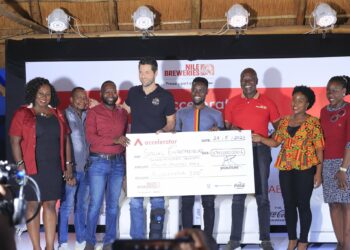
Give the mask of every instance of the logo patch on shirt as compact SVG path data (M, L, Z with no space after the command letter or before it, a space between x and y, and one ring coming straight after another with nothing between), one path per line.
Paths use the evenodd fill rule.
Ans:
M265 109L267 109L267 106L261 105L258 106L257 104L256 108Z
M155 97L152 101L152 104L156 106L158 106L160 102L159 98Z

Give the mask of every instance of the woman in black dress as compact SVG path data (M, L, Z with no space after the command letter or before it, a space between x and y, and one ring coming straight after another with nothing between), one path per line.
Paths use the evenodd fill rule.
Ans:
M19 169L25 169L26 173L32 177L37 183L40 189L41 195L41 199L40 204L37 200L36 196L32 190L26 187L25 190L25 197L27 201L27 208L26 215L27 219L32 217L39 206L43 208L43 220L45 229L46 249L50 250L54 249L57 216L56 213L56 204L61 195L62 180L62 174L66 180L71 180L72 176L71 148L68 134L69 129L63 115L56 107L58 104L58 98L54 87L45 78L35 78L27 83L25 97L26 105L22 106L16 111L12 120L9 132L12 151L14 158ZM28 230L33 246L33 250L41 250L40 243L40 213L38 213L34 219L27 223Z

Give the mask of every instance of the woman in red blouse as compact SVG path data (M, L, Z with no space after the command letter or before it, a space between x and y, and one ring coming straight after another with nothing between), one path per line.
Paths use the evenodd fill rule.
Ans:
M320 123L318 119L305 112L312 107L315 101L315 95L311 88L304 86L296 86L293 91L292 98L292 114L282 118L276 131L272 138L268 138L255 134L253 136L253 142L262 143L271 147L276 147L282 144L278 157L275 163L275 167L279 169L279 178L285 210L285 217L289 239L288 250L296 249L301 250L307 249L308 235L311 224L312 217L310 205L310 201L313 189L319 187L321 183L321 178L324 142ZM300 236L297 241L296 225L297 227L298 213L300 222Z
M350 180L349 176L350 154L350 106L348 102L345 102L344 97L350 93L350 78L347 76L335 76L330 79L327 85L327 96L329 104L321 110L321 123L325 138L325 144L323 168L323 191L325 203L329 203L331 217L333 226L338 243L337 249L350 249L350 191L349 186Z
M58 104L58 100L56 92L53 86L45 78L35 78L27 83L25 95L25 101L27 105L21 106L15 113L10 126L9 132L12 151L18 169L23 170L35 180L39 187L41 195L41 200L39 204L36 196L32 190L26 186L24 192L27 203L26 219L33 217L38 208L43 207L43 220L45 229L46 249L53 250L56 230L56 205L57 201L61 196L62 178L62 174L64 174L65 179L71 181L72 177L72 169L70 140L68 135L69 129L62 113L55 108ZM27 223L28 232L31 239L34 250L41 250L40 243L40 212L32 220Z

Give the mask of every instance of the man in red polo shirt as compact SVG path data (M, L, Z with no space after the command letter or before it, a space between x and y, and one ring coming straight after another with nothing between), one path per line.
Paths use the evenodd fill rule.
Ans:
M95 233L100 212L104 196L106 201L106 226L105 235L103 241L103 250L112 250L112 244L116 238L118 228L116 224L119 212L119 198L122 187L122 182L125 175L125 162L124 153L128 140L125 136L127 128L128 116L125 110L116 106L118 96L115 83L111 81L105 81L101 87L101 95L102 103L88 110L86 120L86 139L90 145L89 166L87 171L87 175L90 189L90 198L87 215L86 236L85 234L86 243L85 250L93 250L96 243Z
M242 90L242 94L229 100L225 108L225 127L228 129L236 129L251 130L253 133L268 137L268 126L270 121L276 129L280 116L276 104L267 97L259 93L256 88L258 81L257 75L254 69L250 68L246 68L241 72L240 81ZM268 181L270 169L271 157L270 147L260 144L253 144L254 171L255 185L255 193L258 209L259 227L261 244L260 247L265 250L269 250L273 249L270 239L270 205L268 195ZM227 246L228 250L236 249L240 249L240 245L244 214L244 206L246 194L233 195L232 206L232 222L230 240Z

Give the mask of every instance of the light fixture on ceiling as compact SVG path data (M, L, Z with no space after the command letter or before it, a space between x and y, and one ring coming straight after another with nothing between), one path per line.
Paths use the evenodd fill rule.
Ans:
M238 4L234 4L228 11L226 14L228 26L238 30L244 29L248 25L249 17L250 14L242 5Z
M62 34L65 30L69 28L69 26L70 16L65 13L62 9L58 8L56 8L51 12L47 18L48 26L50 34L53 33L53 32Z
M321 28L333 28L333 27L337 20L337 14L335 10L331 8L328 4L324 3L320 3L320 4L316 6L316 7L312 13L312 15L314 19L314 29L317 26Z
M146 31L150 29L150 28L154 26L154 23L155 15L148 7L144 6L140 6L133 14L132 17L135 30L136 29L138 29L142 31Z

